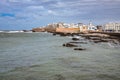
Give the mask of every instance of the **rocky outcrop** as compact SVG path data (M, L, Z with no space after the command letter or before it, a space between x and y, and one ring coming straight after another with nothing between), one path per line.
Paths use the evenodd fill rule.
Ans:
M32 32L45 32L45 28L34 28L33 27Z
M90 33L81 35L83 37L110 37L110 36L106 34L96 33Z
M64 36L74 36L74 34L72 33L65 33L57 32L53 32L53 35L57 35Z
M46 31L51 33L55 33L56 31L57 24L50 24L46 26L45 29Z

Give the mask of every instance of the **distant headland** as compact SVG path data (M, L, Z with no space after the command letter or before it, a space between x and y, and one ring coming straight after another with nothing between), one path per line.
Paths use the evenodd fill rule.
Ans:
M120 31L120 23L107 23L103 25L98 25L96 26L91 23L93 22L91 22L88 24L78 23L76 24L72 23L70 24L62 22L57 22L59 23L55 23L49 24L46 26L33 28L32 31L33 32L55 32L70 33L79 33L84 32L82 33L93 32L110 32L119 33Z

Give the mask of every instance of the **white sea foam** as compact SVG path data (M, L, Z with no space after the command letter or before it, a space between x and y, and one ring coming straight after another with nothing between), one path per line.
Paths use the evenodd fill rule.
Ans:
M25 31L9 31L6 33L18 33L23 32Z

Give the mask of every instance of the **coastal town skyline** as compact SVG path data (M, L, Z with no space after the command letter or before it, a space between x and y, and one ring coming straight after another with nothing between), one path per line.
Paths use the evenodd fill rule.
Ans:
M0 10L0 30L16 30L29 29L40 26L45 26L50 23L62 22L69 23L78 23L80 22L88 25L91 20L95 25L104 24L110 22L120 22L119 18L120 16L120 0L100 0L102 1L96 0L58 0L42 0L44 1L38 0L1 0L0 5L1 9Z

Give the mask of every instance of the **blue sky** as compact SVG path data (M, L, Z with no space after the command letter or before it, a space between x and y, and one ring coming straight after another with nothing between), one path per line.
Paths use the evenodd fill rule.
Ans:
M81 22L88 25L89 21L93 21L91 22L96 25L99 24L103 24L109 22L120 22L120 0L0 0L0 30L17 30L28 29L32 29L33 27L37 27L44 26L50 23L60 22L73 23L77 23Z

